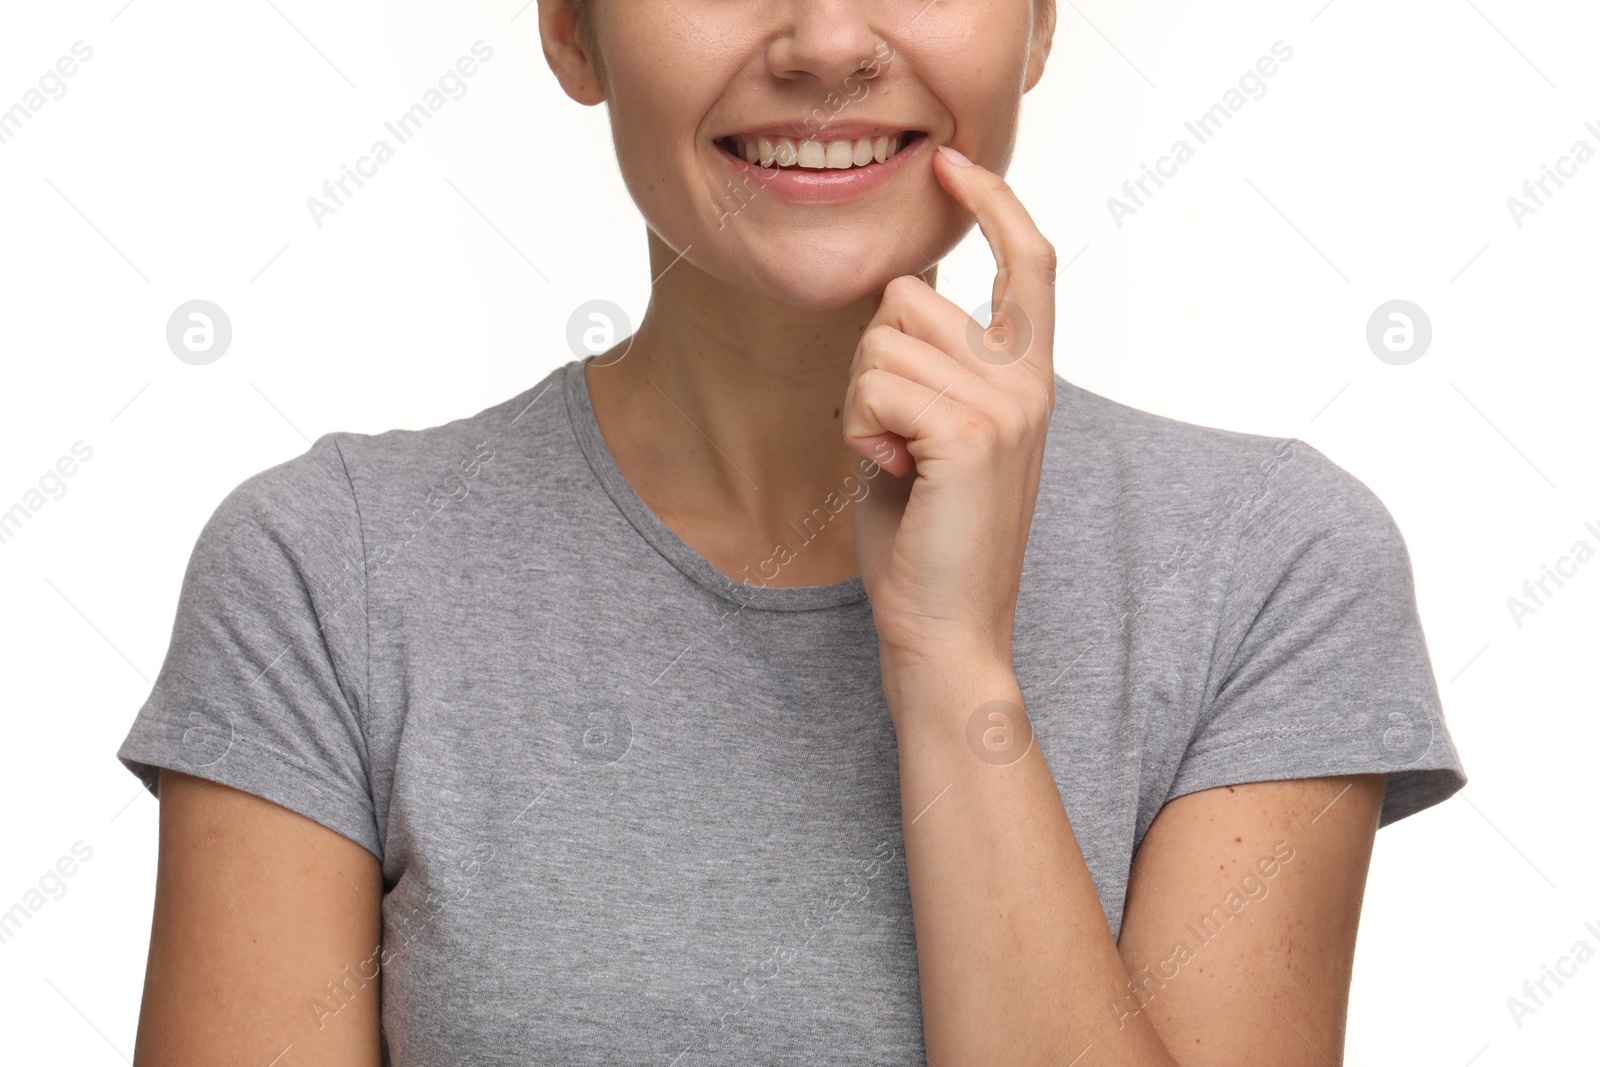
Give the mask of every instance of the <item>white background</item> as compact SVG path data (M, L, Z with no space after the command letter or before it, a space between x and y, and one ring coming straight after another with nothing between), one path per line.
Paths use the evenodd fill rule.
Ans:
M1600 158L1587 164L1518 228L1506 201L1600 124L1599 15L1592 4L1449 0L1202 4L1065 0L1045 81L1026 99L1021 143L1008 177L1062 257L1056 366L1069 380L1128 404L1190 422L1306 439L1375 489L1405 531L1445 713L1472 780L1459 796L1379 833L1363 920L1348 1027L1352 1065L1592 1063L1600 958L1586 965L1519 1027L1505 1002L1581 939L1600 951L1600 870L1593 847L1600 558L1586 564L1518 627L1506 603L1581 538L1599 550L1595 326ZM132 1055L153 895L157 804L113 756L162 662L187 553L209 512L242 478L301 452L322 432L433 426L511 397L568 359L566 319L584 300L609 298L638 318L649 294L643 226L617 174L605 114L561 95L539 49L535 13L507 3L110 2L9 5L0 13L0 109L11 106L80 39L94 55L0 150L0 349L4 362L0 511L13 505L80 439L94 454L0 551L7 821L0 861L0 911L18 902L79 839L94 853L0 950L5 1060L38 1064L113 1064ZM496 51L455 99L319 230L304 203L481 38ZM1119 229L1105 204L1280 39L1295 52L1229 125ZM164 325L177 305L200 297L226 309L235 338L217 363L191 367L167 349ZM1368 315L1395 297L1420 304L1434 325L1430 350L1405 367L1379 361L1364 340ZM941 289L967 308L988 299L993 262L976 230L941 270Z

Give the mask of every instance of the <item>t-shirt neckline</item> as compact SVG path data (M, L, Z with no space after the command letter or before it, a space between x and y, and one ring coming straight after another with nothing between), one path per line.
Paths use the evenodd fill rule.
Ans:
M594 356L566 363L563 384L567 409L575 436L599 484L642 537L684 575L722 598L745 607L767 610L791 611L812 610L861 602L867 597L860 575L831 584L793 587L763 586L727 577L667 526L641 499L619 469L599 429L583 368Z

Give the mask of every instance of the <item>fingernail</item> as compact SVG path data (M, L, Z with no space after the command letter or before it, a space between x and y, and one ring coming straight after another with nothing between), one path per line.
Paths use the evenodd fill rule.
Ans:
M948 144L939 146L939 151L943 153L954 163L960 166L973 166L972 161Z

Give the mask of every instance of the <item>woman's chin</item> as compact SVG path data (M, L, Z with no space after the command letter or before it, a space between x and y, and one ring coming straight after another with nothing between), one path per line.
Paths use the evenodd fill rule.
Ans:
M776 257L761 264L752 263L734 269L731 281L738 286L783 304L808 310L831 311L850 307L865 301L875 301L889 281L898 275L926 270L926 265L907 265L884 262L881 256L859 261L830 257L817 258L813 263L807 257L797 256L792 258Z

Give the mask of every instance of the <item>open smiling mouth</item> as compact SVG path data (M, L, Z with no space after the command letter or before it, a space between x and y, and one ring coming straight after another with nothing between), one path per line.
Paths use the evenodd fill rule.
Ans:
M923 131L909 130L894 134L844 140L822 141L784 136L738 136L718 138L715 143L721 151L745 162L768 170L825 171L868 169L884 163L926 136Z

